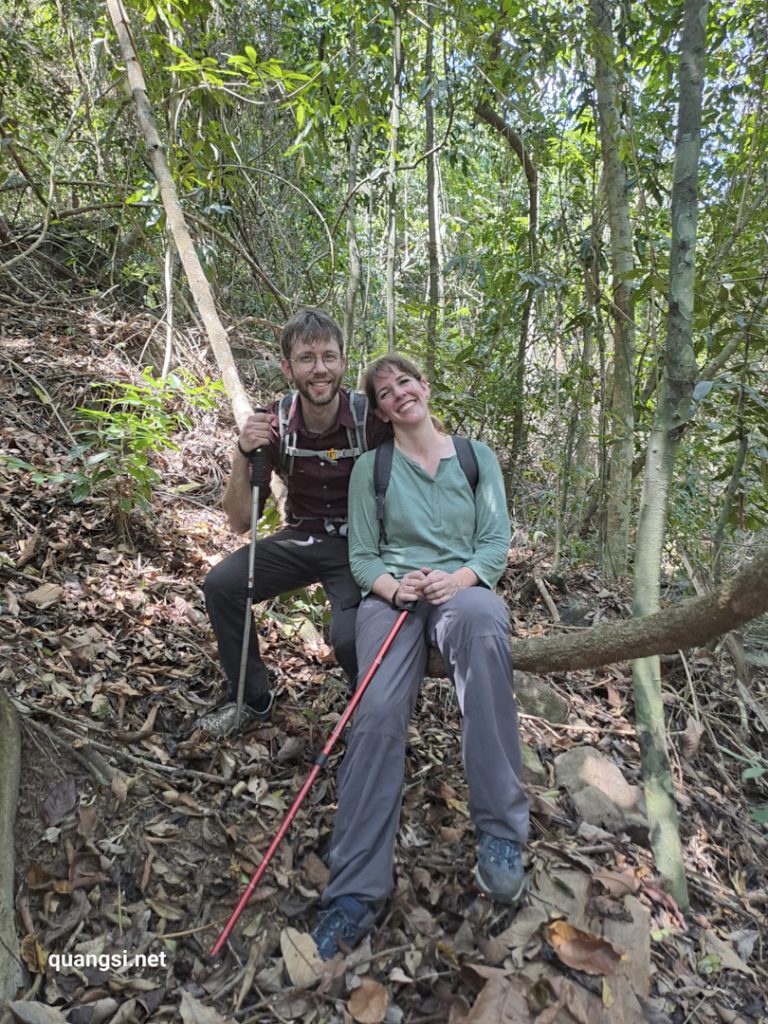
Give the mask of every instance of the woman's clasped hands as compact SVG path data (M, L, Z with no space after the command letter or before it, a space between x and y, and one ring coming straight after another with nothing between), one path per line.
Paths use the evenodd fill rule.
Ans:
M437 569L431 569L426 567L407 573L400 581L397 593L397 605L402 606L422 599L433 605L441 605L451 599L462 587L461 582L456 578L456 574Z

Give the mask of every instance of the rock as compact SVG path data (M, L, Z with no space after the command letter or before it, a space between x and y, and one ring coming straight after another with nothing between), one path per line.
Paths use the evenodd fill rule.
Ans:
M579 814L587 823L606 829L611 832L631 830L635 834L647 833L648 828L644 800L640 787L628 784L617 766L597 751L589 747L578 747L564 753L555 758L556 778L557 784L568 791Z
M531 785L545 787L548 781L547 772L538 755L531 747L523 743L521 746L523 765L523 782L527 785Z
M523 713L542 718L553 724L561 724L566 722L568 717L568 702L549 686L530 674L522 672L514 672L514 688L518 703Z

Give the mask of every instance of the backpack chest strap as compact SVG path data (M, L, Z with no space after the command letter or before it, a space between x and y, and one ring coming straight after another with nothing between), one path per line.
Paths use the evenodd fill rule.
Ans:
M359 447L337 449L333 448L322 450L301 449L289 443L285 447L285 453L288 458L301 457L315 457L325 462L334 463L341 459L359 457L362 453Z

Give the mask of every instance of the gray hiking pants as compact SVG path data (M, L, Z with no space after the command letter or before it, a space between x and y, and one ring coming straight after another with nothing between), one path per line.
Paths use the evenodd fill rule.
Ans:
M508 611L503 601L489 589L474 587L463 590L440 607L421 601L405 621L356 710L346 752L339 774L339 800L330 853L331 879L321 898L324 907L341 895L351 895L380 909L392 888L394 847L399 823L407 730L425 668L429 644L439 649L456 690L463 721L463 758L469 790L469 813L475 826L495 836L524 843L528 834L528 801L521 782L522 768L516 703L513 695ZM372 663L399 614L380 598L369 596L358 609L356 636L360 680Z

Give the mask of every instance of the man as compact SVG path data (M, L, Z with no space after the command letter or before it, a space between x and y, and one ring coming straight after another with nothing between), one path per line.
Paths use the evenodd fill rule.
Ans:
M239 437L222 503L232 529L241 534L251 529L251 489L249 455L260 447L265 454L263 478L259 480L261 507L266 497L271 473L276 471L287 485L287 525L281 531L256 543L254 586L256 603L319 581L324 587L332 608L330 638L338 660L353 686L356 682L355 619L361 593L349 570L346 528L349 478L357 455L362 453L363 445L354 443L361 432L348 391L340 388L345 370L342 332L334 320L319 309L305 308L296 313L283 328L281 368L296 390L284 427L286 439L281 445L280 400L248 417ZM209 572L204 584L207 611L217 639L220 659L228 681L228 703L213 716L212 731L224 731L234 721L233 706L237 694L248 586L248 546L244 546L224 559ZM255 626L252 619L245 681L243 723L268 720L275 702L267 671L260 654ZM376 416L364 417L364 448L373 448L390 434L390 428Z

